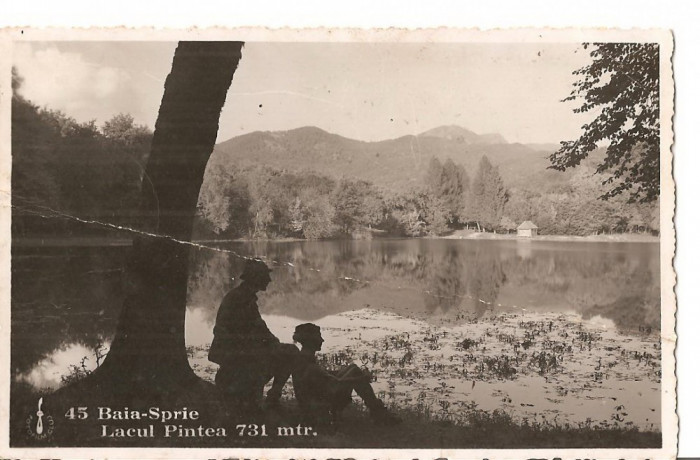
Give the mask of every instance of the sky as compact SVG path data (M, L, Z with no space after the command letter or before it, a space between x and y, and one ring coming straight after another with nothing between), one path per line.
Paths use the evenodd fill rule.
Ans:
M500 132L509 142L532 143L555 143L576 138L587 117L573 113L574 103L560 101L570 93L575 77L571 72L589 62L589 54L576 43L296 43L248 42L222 111L218 141L254 131L273 131L313 126L354 139L374 141L420 133L441 125L458 125L480 134ZM100 125L117 113L130 113L138 123L153 127L176 46L176 42L18 42L14 49L13 61L24 81L20 93L38 105L60 110L82 122L95 119Z

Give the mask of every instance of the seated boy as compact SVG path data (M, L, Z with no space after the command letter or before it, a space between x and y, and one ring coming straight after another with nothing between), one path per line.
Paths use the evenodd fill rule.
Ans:
M330 411L335 422L340 411L350 403L353 390L360 396L370 411L370 415L377 423L389 425L400 423L400 419L388 411L383 404L376 396L370 384L370 376L353 363L335 372L330 372L317 364L315 353L320 350L324 341L321 335L320 327L311 323L305 323L296 327L293 337L294 341L301 344L302 348L296 360L292 373L293 383L295 395L300 405L308 414L313 415Z

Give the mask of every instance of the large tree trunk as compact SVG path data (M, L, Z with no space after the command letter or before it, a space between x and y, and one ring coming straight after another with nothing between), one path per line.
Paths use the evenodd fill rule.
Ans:
M141 209L145 231L156 236L142 234L134 238L132 252L127 269L128 293L110 351L104 362L84 383L103 387L117 399L126 402L167 400L171 395L180 393L198 382L187 360L184 337L184 328L191 232L200 188L205 168L216 139L220 114L229 87L241 56L242 42L180 42L175 52L172 69L166 81L148 163L143 179Z
M132 253L126 270L129 288L111 348L102 365L85 378L44 397L44 410L56 418L52 442L58 445L87 446L108 445L114 441L101 436L100 420L96 416L97 407L129 408L145 411L149 406L173 409L185 407L196 408L202 415L199 420L181 423L218 425L224 415L214 386L196 377L187 360L184 337L184 330L191 232L204 171L216 139L220 113L235 70L241 57L242 42L181 42L176 49L171 72L167 78L146 171L143 180L141 210L145 232L134 238ZM179 441L167 438L147 439L129 438L119 441L118 445L188 445L186 437ZM26 398L13 400L14 412L23 417L36 411L38 397L30 394ZM15 443L33 442L25 432L14 430L12 436ZM76 407L88 408L89 419L69 416ZM128 421L128 427L147 427L152 420ZM13 426L24 427L21 420Z
M217 136L220 113L241 55L242 42L181 42L176 49L172 70L167 79L142 188L142 209L147 231L160 237L140 236L134 238L133 252L127 272L132 282L132 291L126 300L115 338L109 353L100 371L121 374L131 383L145 382L151 391L159 392L169 388L175 383L195 377L187 361L184 338L184 328L188 267L192 227L203 174Z

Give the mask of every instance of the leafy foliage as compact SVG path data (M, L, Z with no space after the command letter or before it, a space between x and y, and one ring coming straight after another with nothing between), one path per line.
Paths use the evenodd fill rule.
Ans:
M479 221L480 225L500 231L510 231L525 219L535 222L541 234L565 234L584 235L615 232L657 232L659 226L658 203L627 203L628 191L603 201L597 199L600 192L599 176L606 180L612 175L591 169L589 159L562 180L531 187L505 186L498 170L487 158L482 158L471 185L465 167L449 159L431 159L421 183L389 191L369 181L350 178L334 178L315 171L282 169L250 164L233 164L223 156L213 156L209 163L199 197L197 228L200 237L225 238L251 237L256 238L299 237L314 239L342 236L365 237L375 234L410 236L440 235L467 222ZM142 172L148 156L152 134L146 127L136 125L129 114L118 114L98 128L93 121L80 123L62 112L36 106L21 96L21 77L14 71L13 75L12 124L12 146L13 230L15 237L72 232L71 219L46 219L40 215L66 214L87 219L95 219L129 226L138 203L142 175L144 187L149 187L149 178Z
M500 223L506 203L508 200L508 193L504 185L497 167L493 166L485 155L481 160L472 185L468 215L470 220L474 220L487 227L496 228Z
M332 195L331 203L335 209L335 220L341 228L344 233L350 233L362 228L378 224L383 217L383 205L381 196L372 184L366 181L357 180L341 179L338 183Z
M81 123L62 112L36 106L20 94L22 79L13 68L12 127L12 153L13 229L17 235L63 233L71 231L76 222L66 218L48 220L46 216L72 216L84 219L96 219L120 225L129 225L134 210L138 204L143 166L148 156L152 134L146 127L134 125L132 117L120 115L107 122L105 126L119 125L121 130L118 137L97 128L94 120Z
M584 125L582 134L578 140L562 142L559 150L550 156L551 168L562 171L577 166L602 142L609 142L605 158L597 167L597 173L611 173L603 180L603 185L613 185L600 198L608 199L630 190L628 201L650 202L657 199L660 192L659 45L652 43L599 43L583 45L586 49L590 47L592 63L572 73L580 77L570 94L564 101L581 100L581 105L573 111L577 113L600 111L591 122Z
M102 131L106 138L118 141L124 144L130 145L136 142L143 141L143 138L148 138L151 134L149 129L143 125L135 125L133 115L120 113L104 123Z
M554 187L537 192L515 189L509 191L509 199L504 210L504 215L517 223L527 220L531 220L538 225L540 233L584 236L604 233L645 232L657 233L659 229L659 201L651 203L629 203L625 193L605 200L599 200L600 184L594 168L581 164L576 173L566 185Z
M335 217L335 210L331 204L329 196L325 195L316 196L308 189L302 193L304 208L304 217L302 230L303 234L306 239L317 239L331 237L336 232Z
M232 238L245 237L262 238L291 236L315 239L342 236L367 237L374 233L410 236L440 235L450 231L452 215L444 196L437 196L426 186L402 193L390 193L364 181L345 179L337 180L316 173L282 171L260 166L240 166L233 170L214 162L210 165L199 197L200 223L217 238ZM535 191L520 189L506 190L496 168L485 158L483 163L474 180L466 213L463 222L479 220L481 226L505 232L513 231L519 223L528 220L535 222L542 234L588 235L601 233L658 231L658 207L651 204L627 203L623 195L604 201L598 200L599 184L593 170L583 164L567 183Z
M448 213L447 221L451 223L457 223L463 215L463 213L469 189L469 178L463 165L457 165L450 157L442 164L438 158L434 157L430 160L424 180L428 193L439 202L439 206Z

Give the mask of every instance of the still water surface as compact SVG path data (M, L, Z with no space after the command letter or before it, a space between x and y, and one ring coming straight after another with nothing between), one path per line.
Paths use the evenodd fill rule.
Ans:
M648 429L658 429L660 417L660 354L658 332L660 321L659 245L647 243L620 243L401 239L362 241L218 243L219 250L193 249L186 326L186 339L193 368L201 377L211 379L217 368L205 359L219 302L227 290L235 286L244 262L240 256L263 256L273 268L271 286L260 297L260 309L274 334L288 343L295 325L310 321L321 325L326 339L323 352L328 365L352 360L368 367L378 377L375 386L387 403L406 406L458 422L464 408L503 409L521 420L555 423L633 424ZM12 331L12 364L15 381L46 389L59 386L73 366L94 368L98 357L109 348L122 300L122 268L128 247L14 248L13 252Z

